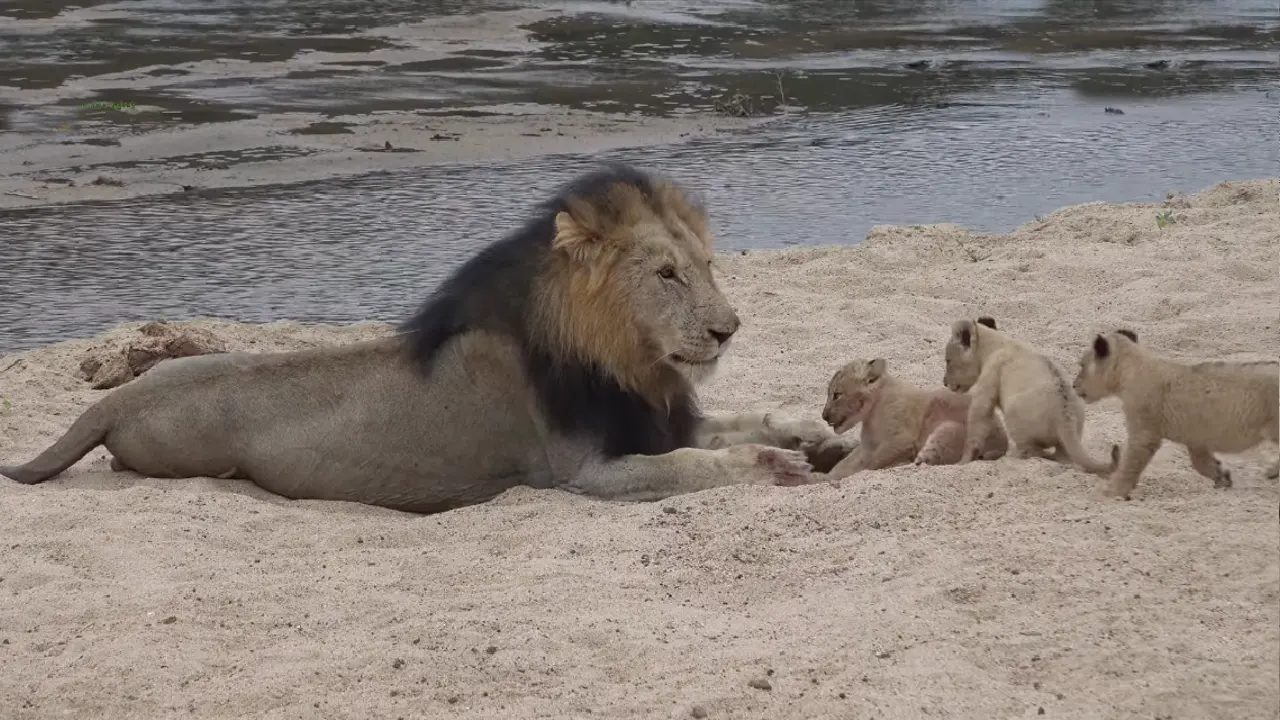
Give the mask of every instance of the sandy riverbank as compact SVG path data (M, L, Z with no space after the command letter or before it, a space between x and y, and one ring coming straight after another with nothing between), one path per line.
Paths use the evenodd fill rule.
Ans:
M1231 491L1217 491L1193 471L1180 448L1164 447L1129 504L1103 500L1092 477L1047 461L1006 459L959 468L900 468L803 488L726 488L650 504L610 504L552 491L515 490L486 505L425 518L351 505L279 501L227 480L158 481L107 472L101 449L60 479L32 488L1 480L0 567L0 692L6 717L370 717L695 717L724 718L1274 718L1280 709L1280 485L1261 476L1268 450L1225 459L1237 479ZM920 383L937 383L948 324L983 311L1048 352L1068 373L1091 331L1125 325L1162 352L1184 357L1273 358L1280 356L1276 275L1280 246L1280 179L1223 185L1161 205L1092 204L1063 209L1005 235L977 235L952 226L876 228L862 246L724 256L723 285L745 318L741 337L704 399L711 409L773 408L817 416L830 372L849 357L884 356L899 373ZM0 458L24 460L53 440L98 393L75 375L82 355L100 340L76 340L0 359ZM348 341L386 331L379 325L338 328L201 322L237 348L276 349ZM1112 401L1090 409L1086 444L1096 454L1124 432ZM1175 222L1161 230L1154 216L1168 209Z

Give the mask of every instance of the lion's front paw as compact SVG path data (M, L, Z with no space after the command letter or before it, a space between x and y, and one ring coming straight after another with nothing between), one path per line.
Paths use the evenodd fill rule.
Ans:
M802 452L761 445L742 445L729 449L736 455L751 462L750 473L752 484L787 486L795 486L807 484L813 481L812 468Z
M1115 499L1129 501L1130 490L1125 487L1121 484L1113 482L1107 482L1102 489L1102 494L1106 497Z
M789 449L801 449L819 445L836 436L835 432L823 421L779 417L773 413L767 413L764 417L763 423L775 445Z

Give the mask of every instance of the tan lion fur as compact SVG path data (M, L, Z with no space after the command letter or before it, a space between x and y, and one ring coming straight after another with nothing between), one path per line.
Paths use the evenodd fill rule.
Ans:
M1153 455L1166 440L1185 446L1194 469L1223 489L1231 487L1232 477L1213 453L1239 454L1265 443L1275 447L1280 441L1280 363L1180 362L1159 356L1143 347L1131 331L1123 330L1096 335L1091 346L1082 354L1073 388L1087 404L1115 395L1121 400L1127 435L1122 451L1113 446L1118 463L1104 492L1110 496L1128 499ZM1280 458L1268 467L1267 478L1280 477Z
M998 408L1003 416L1005 428L1014 445L1011 456L1020 458L1044 457L1048 447L1054 447L1052 459L1066 463L1073 461L1086 471L1101 475L1110 471L1111 465L1091 458L1081 443L1086 408L1052 361L1029 345L997 329L994 318L982 317L976 321L965 319L954 322L944 351L945 367L943 384L955 392L967 392L972 398L968 418L967 438L961 464L974 460L981 453L981 441L994 420L994 410Z
M704 338L707 321L735 332L740 322L715 287L711 272L711 239L706 233L706 221L670 183L660 182L652 204L632 185L616 185L608 191L606 203L591 204L574 198L569 201L570 210L556 214L555 252L535 284L535 322L543 326L557 353L610 368L624 386L642 394L654 402L664 402L681 388L678 379L661 360L674 352L677 345ZM636 291L646 294L647 286L637 275L649 273L654 262L670 264L691 291L693 305L677 318L676 328L654 325L636 311ZM702 367L697 363L680 368L695 373ZM649 262L636 263L637 254Z
M912 462L919 464L955 464L961 459L966 438L967 418L971 397L945 389L927 390L911 386L889 373L885 358L851 360L835 372L829 383L826 403L822 415L837 433L845 433L861 422L861 445L836 465L828 474L830 479L837 480L863 470L874 470ZM982 459L993 460L1003 456L1008 448L1007 436L997 420L992 426L983 446Z
M692 397L692 384L709 377L740 321L710 274L711 241L704 212L671 183L655 182L647 195L634 185L637 172L624 169L592 176L555 202L554 230L539 219L463 264L414 320L435 324L386 339L287 353L225 353L164 361L87 409L50 448L25 465L0 466L0 473L28 485L56 476L101 443L114 455L113 465L156 477L238 477L288 498L346 500L416 512L433 512L485 501L517 485L561 489L618 500L646 500L738 483L794 485L810 481L810 465L794 447L816 447L836 436L819 423L748 415L701 418L690 445L663 452L610 455L598 434L558 430L547 402L571 397L602 413L592 387L565 377L563 369L579 362L651 402L654 413ZM726 427L735 429L732 446L710 450L696 445ZM536 377L535 351L562 363ZM441 341L427 351L419 338L434 332Z

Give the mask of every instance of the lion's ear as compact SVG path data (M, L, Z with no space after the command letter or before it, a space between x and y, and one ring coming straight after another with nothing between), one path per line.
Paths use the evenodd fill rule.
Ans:
M1110 353L1110 348L1107 340L1102 334L1097 334L1093 342L1093 350L1096 357L1100 359L1106 358Z
M886 370L887 364L886 360L882 358L875 358L868 362L866 375L868 382L875 382L883 376Z
M573 218L569 212L561 211L555 217L555 236L552 244L554 249L567 252L576 259L580 259L595 246L598 237Z
M960 320L953 324L952 331L952 335L964 349L970 349L972 342L975 332L975 325L973 321L965 320Z

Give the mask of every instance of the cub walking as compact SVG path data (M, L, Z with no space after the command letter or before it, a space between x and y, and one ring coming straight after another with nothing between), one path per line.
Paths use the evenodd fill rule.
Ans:
M1122 452L1113 446L1113 461L1120 454L1105 494L1128 499L1149 462L1165 439L1186 447L1194 469L1221 489L1232 486L1231 476L1213 453L1241 453L1265 442L1274 446L1280 443L1280 367L1274 362L1250 363L1210 362L1184 363L1157 356L1139 345L1134 332L1123 329L1098 335L1082 356L1073 388L1089 404L1114 395L1121 399L1127 436ZM1268 478L1280 477L1280 458L1267 469Z

